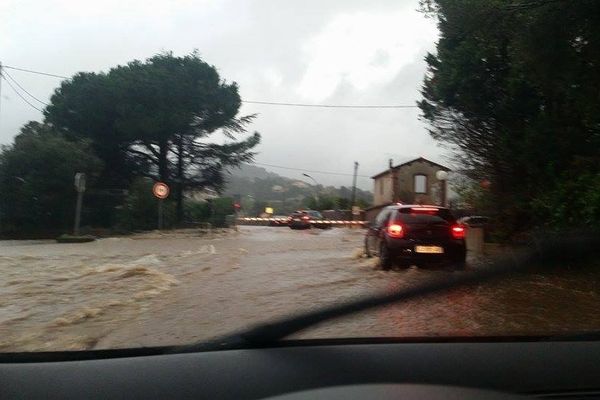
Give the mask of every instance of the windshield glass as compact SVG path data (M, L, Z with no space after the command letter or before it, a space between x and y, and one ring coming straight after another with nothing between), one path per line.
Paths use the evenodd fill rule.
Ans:
M0 352L97 349L189 344L371 294L394 292L437 279L449 279L486 268L495 257L509 256L544 236L600 226L600 2L548 0L264 1L54 1L47 5L5 0L0 7ZM364 312L302 331L294 338L392 337L396 338L549 335L600 329L599 263L593 259L580 266L566 261L557 268L546 265L531 273Z
M414 207L412 208L402 208L398 210L401 215L403 221L414 223L423 222L454 222L455 218L449 210L445 209L426 208L418 207Z

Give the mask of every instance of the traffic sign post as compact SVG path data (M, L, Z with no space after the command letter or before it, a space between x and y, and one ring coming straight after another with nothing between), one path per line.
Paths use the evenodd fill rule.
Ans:
M77 198L75 215L74 232L74 237L79 235L80 228L81 214L83 193L85 192L86 186L86 177L84 173L76 173L74 180L74 185L77 192Z
M169 196L170 190L168 185L162 182L156 182L153 186L153 192L154 196L158 198L158 230L162 230L163 226L163 200Z
M163 226L163 199L159 199L158 202L158 230L162 230Z

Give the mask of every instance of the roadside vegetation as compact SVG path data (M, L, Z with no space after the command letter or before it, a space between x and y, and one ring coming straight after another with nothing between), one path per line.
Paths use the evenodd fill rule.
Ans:
M88 177L82 220L84 225L119 230L151 229L156 227L156 202L151 193L152 181L163 181L171 187L171 195L165 203L165 226L174 226L185 222L184 192L208 188L220 192L225 186L227 169L252 160L260 138L260 134L246 132L255 115L239 115L241 100L236 83L222 80L215 67L206 63L195 53L180 57L162 53L143 61L136 60L101 73L80 72L61 83L44 109L44 121L31 121L24 126L12 145L4 146L0 153L0 182L3 186L0 196L0 232L5 235L18 235L69 230L73 220L75 197L73 179L75 172L85 172ZM212 216L218 222L225 216Z
M427 56L428 71L422 89L423 100L419 102L425 120L429 122L431 135L452 150L463 174L470 179L462 183L461 192L474 208L484 210L495 218L505 236L536 227L559 229L578 227L597 227L600 222L600 114L598 110L598 94L600 90L600 2L593 0L579 0L575 8L573 2L560 0L509 1L499 0L422 0L421 7L426 16L437 19L441 35L435 53Z

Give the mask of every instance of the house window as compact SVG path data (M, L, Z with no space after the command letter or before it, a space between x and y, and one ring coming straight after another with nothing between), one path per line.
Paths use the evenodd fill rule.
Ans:
M383 195L384 193L384 189L383 180L380 180L379 183L379 191L380 195Z
M426 194L427 192L427 177L426 175L418 174L419 175L414 175L414 192L418 194Z

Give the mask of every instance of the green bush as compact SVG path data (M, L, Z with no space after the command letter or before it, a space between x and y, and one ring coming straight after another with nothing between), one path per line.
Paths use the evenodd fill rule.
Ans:
M146 178L141 178L134 181L129 189L129 193L125 200L124 204L120 207L117 213L116 224L117 229L126 231L147 230L157 229L158 225L158 200L152 193L153 180ZM163 228L171 228L175 225L176 219L176 205L169 198L163 201Z
M205 201L188 200L184 204L184 210L185 220L189 222L208 222L210 218L211 208L210 203Z
M229 215L236 214L233 205L233 199L228 197L213 199L210 202L211 214L209 220L213 227L223 227L227 226L226 221L226 216Z
M546 221L546 228L576 228L580 227L597 228L600 223L600 173L590 173L577 176L564 176L556 183L553 189L533 202L533 208L536 212L536 216L541 220Z

